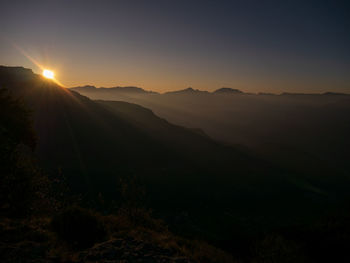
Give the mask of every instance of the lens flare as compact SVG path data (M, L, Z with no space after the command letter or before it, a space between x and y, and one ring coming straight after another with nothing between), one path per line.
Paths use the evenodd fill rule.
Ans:
M42 75L46 78L50 79L54 79L54 72L50 70L46 69L44 69L42 73Z

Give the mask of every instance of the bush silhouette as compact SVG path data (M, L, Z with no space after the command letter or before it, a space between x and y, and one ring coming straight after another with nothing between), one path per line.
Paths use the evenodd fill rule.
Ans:
M90 247L97 242L103 240L106 236L106 232L104 227L98 216L87 210L82 208L76 207L72 207L63 212L52 219L51 225L54 232L64 241L70 245L76 248L85 248Z

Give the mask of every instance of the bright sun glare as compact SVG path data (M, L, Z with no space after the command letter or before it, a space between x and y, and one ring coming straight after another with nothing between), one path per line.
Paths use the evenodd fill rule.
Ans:
M54 72L50 70L46 69L44 69L42 75L46 78L50 79L54 79Z

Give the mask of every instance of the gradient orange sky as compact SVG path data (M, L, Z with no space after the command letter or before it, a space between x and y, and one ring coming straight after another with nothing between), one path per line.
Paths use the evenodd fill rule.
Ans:
M218 4L204 0L200 5L195 1L177 1L172 3L165 1L41 1L14 1L1 4L0 19L2 29L0 41L0 64L31 68L38 74L41 70L15 48L14 44L22 48L28 54L44 66L54 71L58 80L67 87L86 85L93 85L98 87L129 86L136 86L160 92L182 89L189 87L210 91L223 87L237 88L247 92L320 92L329 91L350 93L350 42L348 6L326 1L272 1L266 4L259 1L223 1Z

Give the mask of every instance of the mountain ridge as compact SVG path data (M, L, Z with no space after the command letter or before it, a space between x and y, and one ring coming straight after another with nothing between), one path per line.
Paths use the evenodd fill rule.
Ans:
M127 86L105 87L98 87L90 85L81 86L71 87L69 89L78 91L82 92L87 91L113 91L129 93L137 93L162 95L185 94L231 94L254 95L258 95L265 96L269 95L280 96L289 96L318 95L330 96L341 95L346 95L350 96L350 93L332 92L328 91L316 93L303 93L283 92L279 93L263 92L259 92L253 93L249 92L245 92L239 89L224 87L211 91L196 89L189 87L185 89L163 92L158 92L150 90L146 90L142 88L134 86Z
M77 91L83 91L86 89L90 90L91 91L96 91L96 92L100 91L111 92L111 91L123 93L129 93L152 94L159 94L158 92L150 91L148 91L142 88L134 86L120 86L105 88L107 87L100 87L98 88L94 86L90 85L84 85L86 86L81 86L69 88L69 89Z

